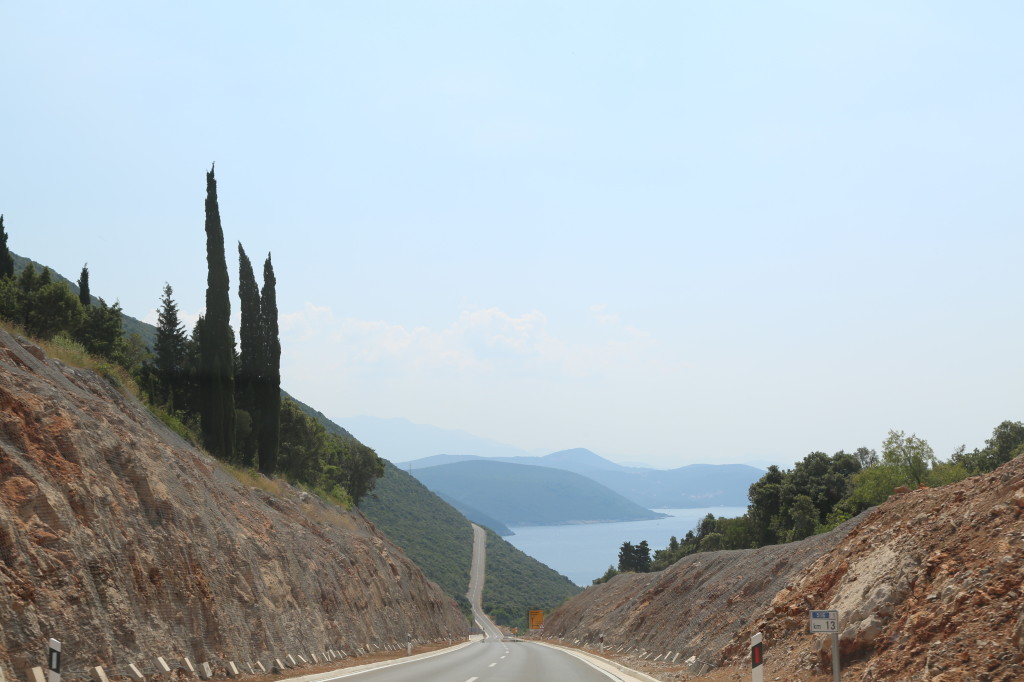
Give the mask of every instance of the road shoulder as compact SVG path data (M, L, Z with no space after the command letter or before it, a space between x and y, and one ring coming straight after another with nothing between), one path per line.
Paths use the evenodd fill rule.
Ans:
M572 648L531 639L532 643L560 650L581 660L623 682L660 682L660 681L644 673L629 668L611 660L603 658Z

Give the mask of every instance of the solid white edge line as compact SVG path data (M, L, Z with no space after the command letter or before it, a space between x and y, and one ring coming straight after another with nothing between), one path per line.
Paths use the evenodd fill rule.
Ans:
M427 659L457 651L475 642L465 642L458 645L427 654L411 657L361 670L356 671L331 677L320 677L312 676L307 679L302 677L294 678L290 678L290 680L306 680L306 682L332 682L336 680L352 677L362 674ZM332 673L323 673L329 675Z
M551 644L544 642L535 641L533 643L548 647L565 653L574 657L610 678L619 682L626 682L626 680L632 680L640 682L640 678L630 674L623 670L618 671L627 677L621 677L610 671L606 670L590 660L588 655L569 648ZM654 682L658 682L650 677L639 671L631 671ZM613 666L616 664L608 663Z

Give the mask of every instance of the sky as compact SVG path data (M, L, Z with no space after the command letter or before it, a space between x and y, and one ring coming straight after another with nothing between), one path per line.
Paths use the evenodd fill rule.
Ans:
M666 466L769 460L787 466L810 452L879 448L890 428L923 437L943 459L958 446L979 447L1003 419L1024 420L1022 283L1024 154L1024 6L1018 2L597 2L57 2L0 5L0 202L11 249L74 279L88 263L91 292L152 323L166 282L190 327L203 308L206 282L204 216L205 174L214 162L236 314L237 244L241 242L256 268L272 253L281 325L283 388L331 417L400 417L541 452L584 446L606 457Z

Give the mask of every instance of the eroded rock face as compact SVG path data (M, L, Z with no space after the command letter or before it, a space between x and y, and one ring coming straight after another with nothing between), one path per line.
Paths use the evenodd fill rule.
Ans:
M750 632L754 617L770 604L775 595L854 527L854 520L826 534L782 546L766 547L754 550L733 550L710 552L687 556L661 572L642 574L622 574L601 585L590 587L558 609L545 624L545 634L573 641L595 642L604 634L606 647L639 656L646 652L676 652L683 661L694 655L701 661L719 664L721 650L729 644L737 631Z
M0 663L9 681L28 665L43 665L46 638L63 641L65 667L113 666L156 656L188 656L194 661L254 661L335 649L404 645L408 637L425 641L466 635L466 622L454 603L358 512L345 512L292 489L270 493L246 486L166 428L133 400L123 397L106 379L47 358L39 349L0 330Z
M907 490L829 533L797 543L757 549L692 555L660 573L617 576L604 585L591 587L559 609L546 623L546 632L581 642L595 642L600 632L618 650L675 651L720 666L749 666L749 639L756 632L763 633L766 664L765 677L786 680L822 679L831 669L831 637L809 634L809 609L838 609L841 629L839 641L844 680L1024 680L1024 457L1019 457L993 472L941 488Z

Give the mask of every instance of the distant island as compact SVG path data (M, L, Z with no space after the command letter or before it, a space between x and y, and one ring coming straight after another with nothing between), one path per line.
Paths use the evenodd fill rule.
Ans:
M431 490L465 509L478 511L508 526L558 525L643 520L661 518L665 515L640 506L597 482L571 471L484 459L470 460L411 470L412 474Z

